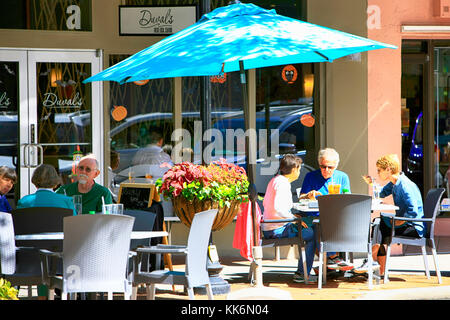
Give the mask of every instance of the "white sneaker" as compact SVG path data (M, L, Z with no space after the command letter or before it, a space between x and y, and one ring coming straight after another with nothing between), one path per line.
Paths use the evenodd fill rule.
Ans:
M368 271L369 263L368 265L368 260L366 257L363 261L363 263L360 267L353 269L353 272L358 274L367 273ZM374 268L379 268L379 265L377 261L372 260L372 270L376 269Z

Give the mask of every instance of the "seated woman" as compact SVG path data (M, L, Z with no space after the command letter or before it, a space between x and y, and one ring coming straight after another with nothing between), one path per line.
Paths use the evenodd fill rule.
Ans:
M400 172L400 163L397 154L390 154L382 157L377 160L376 164L378 175L381 181L385 181L389 182L381 189L380 196L382 199L392 194L394 203L399 208L396 212L396 217L423 218L423 204L420 190L415 183L410 180L403 172ZM386 246L390 243L392 229L391 220L387 217L381 217L379 226L382 238L381 243L373 245L372 252L374 264L379 263L380 269L380 275L384 274L386 258ZM396 221L394 228L396 236L417 237L422 236L424 231L424 226L422 222L418 222ZM367 261L365 261L362 266L354 271L358 273L367 272ZM363 176L366 183L371 184L374 180L369 176Z
M295 218L291 211L293 204L291 187L291 183L299 178L302 161L302 159L291 154L286 154L280 161L279 175L272 178L267 187L263 203L264 209L263 215L265 220L269 220ZM267 223L263 224L263 234L265 238L286 238L298 236L298 229L297 224L293 222L287 223ZM315 231L313 227L309 227L302 221L302 236L304 241L306 241L306 255L307 275L311 270L317 245L316 240ZM298 267L293 278L293 282L304 282L303 269L303 263L300 251L299 253ZM309 281L316 281L316 277L314 280L310 275Z
M6 197L6 195L13 187L17 180L17 176L15 170L6 166L0 166L0 211L9 213L13 210L12 209Z
M75 216L76 214L72 198L60 194L56 194L53 190L55 188L61 183L61 179L53 166L46 164L42 164L35 169L31 180L38 190L33 194L27 195L20 199L17 204L17 208L42 207L55 207L72 209ZM47 299L48 291L47 287L44 285L38 285L38 299L43 300Z
M31 180L38 190L33 194L27 195L20 199L17 204L17 208L42 207L48 207L69 208L76 214L72 198L67 196L55 193L53 190L55 188L61 183L61 179L53 166L46 164L42 164L35 169Z

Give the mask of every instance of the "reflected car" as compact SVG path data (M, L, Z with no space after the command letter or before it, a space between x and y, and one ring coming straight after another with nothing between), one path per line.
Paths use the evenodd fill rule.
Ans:
M411 143L407 159L407 163L406 174L410 179L416 183L421 190L423 189L423 175L424 171L423 160L424 156L423 147L422 129L423 125L423 112L420 112L415 122L415 126L413 132ZM437 186L441 186L444 180L442 175L439 171L438 165L436 163L435 168L435 181ZM439 137L439 143L446 143L446 140ZM435 151L438 150L438 146L434 140L434 145Z
M264 110L256 111L256 130L265 128L278 129L278 134L270 132L269 140L271 144L278 142L278 152L271 155L270 148L263 144L260 145L258 140L258 146L255 183L260 193L265 192L265 187L278 169L279 158L284 154L291 153L303 157L309 152L314 152L314 128L304 126L300 121L301 115L312 113L312 107L308 105L293 105L289 106L271 106L270 117L266 118ZM115 170L115 185L127 179L129 170L132 166L132 160L138 150L148 144L147 138L150 131L157 130L165 134L164 143L170 142L170 136L173 130L172 113L151 113L129 117L110 131L110 142L111 148L117 151L120 156L119 168ZM236 130L246 128L242 109L237 111L212 113L212 129L218 130L225 139L227 129ZM246 168L246 158L244 149L238 150L236 139L232 150L228 150L225 140L221 150L214 148L211 161L221 158L226 158L228 162L234 163ZM200 121L200 112L184 112L182 116L183 128L188 128L193 126L194 121ZM305 174L313 169L311 165L305 164L300 177L293 185L293 190L301 186ZM198 142L191 137L191 146Z

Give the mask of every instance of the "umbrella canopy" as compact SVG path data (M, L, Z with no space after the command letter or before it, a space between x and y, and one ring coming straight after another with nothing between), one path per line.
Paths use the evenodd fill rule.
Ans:
M196 23L135 54L119 63L83 81L83 82L100 81L116 81L121 83L151 79L191 76L206 76L219 75L225 72L240 71L243 88L244 116L248 120L249 107L246 89L245 70L278 65L319 62L331 62L338 58L355 53L384 48L397 48L393 46L354 35L279 15L273 10L267 10L252 4L235 3L224 7L220 7L205 15ZM247 161L247 170L250 182L253 183L254 163L249 160L250 150L256 150L256 145L247 137L246 149ZM252 183L249 189L252 208L254 235L258 231L255 221L256 189ZM246 130L248 125L246 120Z
M85 80L84 82L108 80L122 83L150 79L190 76L210 76L240 70L239 61L243 61L243 69L251 69L284 64L319 62L330 62L336 59L350 54L382 48L397 48L392 45L386 44L332 29L305 22L277 14L274 10L267 10L252 4L237 3L224 7L220 7L205 15L196 23L135 54L127 59Z

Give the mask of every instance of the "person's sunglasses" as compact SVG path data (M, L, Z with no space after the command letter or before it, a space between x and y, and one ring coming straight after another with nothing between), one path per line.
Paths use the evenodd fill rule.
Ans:
M335 166L330 166L320 165L320 168L323 169L329 169L330 170L335 169Z
M82 171L86 171L84 172L90 173L91 171L95 171L89 167L82 166L78 166L78 169Z

